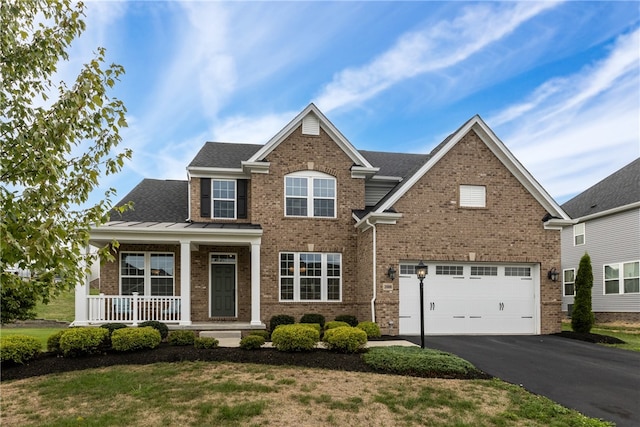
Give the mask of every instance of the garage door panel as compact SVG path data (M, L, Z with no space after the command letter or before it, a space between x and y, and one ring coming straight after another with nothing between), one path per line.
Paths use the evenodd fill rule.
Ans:
M424 281L425 301L425 334L531 334L536 332L535 305L535 281L529 272L534 271L534 265L511 265L511 267L522 268L530 274L526 277L505 275L505 266L487 269L484 263L481 268L470 269L473 264L464 264L463 275L435 275L437 263L428 263L429 273ZM400 277L400 333L415 334L420 333L420 321L419 282L414 275Z

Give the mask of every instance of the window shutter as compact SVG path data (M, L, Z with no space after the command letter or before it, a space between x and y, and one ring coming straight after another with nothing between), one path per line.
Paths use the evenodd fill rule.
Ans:
M247 219L247 194L248 180L244 179L238 179L237 182L237 219Z
M200 201L201 213L201 217L207 218L211 218L211 178L201 178L200 181L201 200Z

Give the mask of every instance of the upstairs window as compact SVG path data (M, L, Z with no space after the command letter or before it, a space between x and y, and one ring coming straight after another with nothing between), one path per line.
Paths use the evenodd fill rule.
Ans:
M486 186L470 185L460 185L459 190L459 194L460 200L459 205L460 207L475 208L486 208Z
M582 223L581 224L577 224L573 226L574 234L574 246L583 245L585 244L585 225L586 224Z
M213 195L212 199L213 207L213 218L228 219L235 219L236 215L235 209L236 203L236 180L222 180L212 179L213 189Z
M321 217L336 218L336 179L330 176L316 172L293 173L285 177L285 216L310 217Z

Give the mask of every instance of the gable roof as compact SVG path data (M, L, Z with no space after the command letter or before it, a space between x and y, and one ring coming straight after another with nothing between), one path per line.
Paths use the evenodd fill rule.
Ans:
M405 178L409 176L429 158L429 154L419 154L401 153L383 152L377 151L359 150L360 153L369 161L371 165L379 169L376 175L379 176Z
M568 213L571 218L578 218L617 208L635 203L640 201L640 158L637 159L610 175L562 205L562 208Z
M392 210L394 204L417 182L471 130L475 131L481 139L492 152L545 209L553 217L565 219L570 219L562 209L514 156L481 118L479 115L475 115L441 143L433 149L425 163L414 173L383 198L370 214L383 214Z
M354 163L354 165L362 167L366 169L374 169L366 158L359 153L355 148L315 105L312 102L272 138L247 161L250 163L264 161L268 154L272 151L292 133L296 129L301 125L302 121L307 115L312 114L318 118L320 127L336 142L345 153Z
M120 206L133 201L133 208L128 210L121 214L112 211L110 221L116 221L177 222L185 222L188 217L188 181L161 180L151 179L144 179L115 206Z

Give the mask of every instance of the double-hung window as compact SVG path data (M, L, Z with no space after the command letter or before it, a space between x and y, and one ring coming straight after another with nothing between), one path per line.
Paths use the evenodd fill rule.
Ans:
M640 293L640 261L636 261L634 262L604 264L604 294L615 294Z
M138 292L139 295L164 296L170 296L174 295L174 254L170 253L128 252L122 252L120 255L120 295L130 295L134 292Z
M575 269L567 269L563 270L563 282L564 296L575 296Z
M583 245L585 244L585 223L581 223L579 224L575 224L573 228L574 234L574 246Z
M213 191L212 195L213 211L213 218L228 219L236 219L236 180L225 180L213 179Z
M340 253L309 253L288 252L280 254L280 301L341 301L341 280L342 266Z
M290 216L313 217L323 217L336 218L336 179L323 173L308 171L304 172L296 172L285 177L285 215Z

